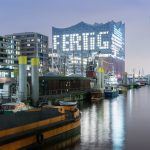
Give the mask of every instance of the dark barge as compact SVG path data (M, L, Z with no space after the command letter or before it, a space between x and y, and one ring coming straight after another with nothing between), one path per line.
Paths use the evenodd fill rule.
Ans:
M50 77L44 76L40 77L39 76L39 81L40 95L48 95L57 94L66 93L74 91L79 91L86 90L90 89L90 80L89 78L81 77L73 77L57 76L52 76ZM30 80L29 78L29 82L30 84Z
M85 100L88 92L89 92L91 88L90 86L90 82L91 82L89 78L83 77L74 77L56 76L52 76L48 77L46 76L42 76L40 77L39 78L39 93L40 99L44 100L43 99L51 101L51 102L61 100L73 100L77 101L81 100ZM31 80L32 79L28 78L29 85L31 85ZM31 88L32 87L28 88L31 89Z
M42 108L32 109L27 111L23 111L15 113L9 114L0 114L0 118L1 122L0 127L0 150L14 150L18 149L35 147L44 145L45 143L55 141L55 143L63 140L64 139L65 140L71 133L71 136L79 135L80 133L80 114L79 109L74 106L60 106L50 107L46 106Z

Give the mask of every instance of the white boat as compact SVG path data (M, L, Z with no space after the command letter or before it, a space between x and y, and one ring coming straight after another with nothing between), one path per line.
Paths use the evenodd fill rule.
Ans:
M105 97L111 98L116 97L117 97L119 93L118 82L116 77L114 76L116 75L109 74L107 80L106 78L104 93Z
M74 101L59 101L59 105L64 106L72 106L77 105L77 101L72 102Z

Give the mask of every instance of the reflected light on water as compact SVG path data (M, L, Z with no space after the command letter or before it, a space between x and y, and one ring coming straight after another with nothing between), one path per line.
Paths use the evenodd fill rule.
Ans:
M101 131L99 135L100 135L99 137L99 141L100 139L103 143L107 143L110 138L110 114L109 101L105 101L103 104L103 109L102 107L100 111L102 115L100 119L99 126L100 127L99 131Z
M111 119L112 117L112 135L113 149L116 150L120 150L123 146L125 136L124 125L124 107L123 109L124 105L123 101L120 97L120 99L116 99L116 100L112 102L110 107L112 110Z
M96 113L96 107L94 104L91 109L83 112L82 114L82 118L85 118L82 120L81 133L82 137L83 137L85 138L81 138L82 142L87 143L89 143L90 140L90 143L95 142L97 139L97 131L96 133L97 125L97 115L95 115Z
M104 100L101 104L93 104L89 110L89 108L83 111L82 115L81 126L81 142L83 145L90 146L90 148L94 148L95 145L98 145L104 148L104 149L107 148L117 150L123 147L125 133L124 130L124 99L120 97L119 98L119 99L108 100Z
M130 116L131 116L132 110L133 105L132 107L133 103L133 90L129 90L128 93L128 103L129 107L128 105L129 111Z

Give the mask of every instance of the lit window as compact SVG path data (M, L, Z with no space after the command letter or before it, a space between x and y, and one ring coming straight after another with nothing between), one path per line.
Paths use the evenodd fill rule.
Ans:
M59 48L57 47L59 44L60 43L56 40L59 38L59 35L54 35L53 38L53 49L57 49L56 50Z
M89 33L85 33L81 34L83 35L83 50L88 50L88 39Z
M108 31L104 32L100 32L97 36L97 45L99 48L100 49L108 49L109 43L109 41L107 40L105 40L102 38L105 34L105 36L108 35Z
M80 46L81 36L78 34L70 34L70 50L81 50L81 44Z
M63 48L63 51L69 51L69 36L70 35L66 34L62 36L63 40L62 44Z

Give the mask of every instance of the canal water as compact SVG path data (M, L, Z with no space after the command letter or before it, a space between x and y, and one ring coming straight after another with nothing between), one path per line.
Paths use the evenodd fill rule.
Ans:
M80 106L81 113L81 131L80 140L75 144L65 150L150 150L150 87L146 86L138 89L133 89L129 90L126 94L120 94L119 97L112 99L106 99L100 102L96 103L88 104L84 104Z

